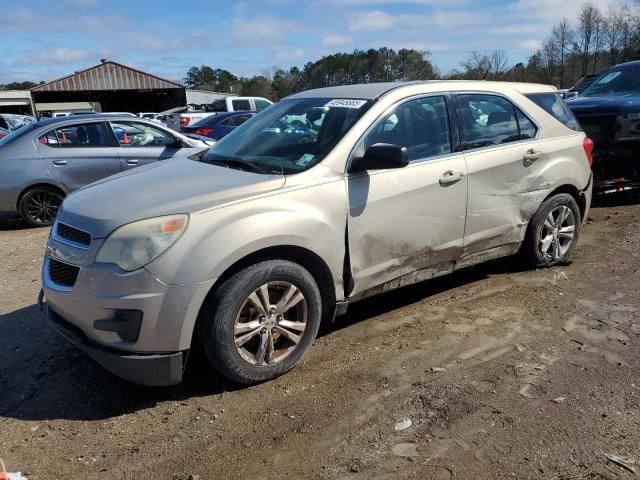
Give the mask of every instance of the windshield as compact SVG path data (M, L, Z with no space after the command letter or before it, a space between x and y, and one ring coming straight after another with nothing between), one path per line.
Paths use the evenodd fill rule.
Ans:
M323 160L333 148L370 106L372 102L367 100L318 98L284 100L263 111L237 128L209 150L203 160L209 163L224 164L233 168L249 168L253 171L268 174L295 174L310 168Z
M639 65L622 69L606 72L599 77L579 95L582 97L589 97L602 95L640 93L640 63Z
M36 122L24 125L14 130L6 136L0 139L0 146L7 144L16 139L29 132L40 126Z

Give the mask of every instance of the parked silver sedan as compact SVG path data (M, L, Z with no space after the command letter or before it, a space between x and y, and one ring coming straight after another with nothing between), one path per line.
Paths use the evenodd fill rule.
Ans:
M208 144L200 140L185 137L156 123L123 115L96 114L48 119L27 125L0 140L0 213L19 213L30 226L47 226L51 224L64 197L68 194L86 185L103 178L141 165L172 158L184 158L207 148Z

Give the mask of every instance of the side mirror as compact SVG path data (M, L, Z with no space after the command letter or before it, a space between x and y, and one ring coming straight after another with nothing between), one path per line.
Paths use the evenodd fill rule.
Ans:
M350 172L360 172L370 170L376 170L402 168L408 165L409 161L407 147L392 144L378 143L371 146L367 149L362 157L353 157Z

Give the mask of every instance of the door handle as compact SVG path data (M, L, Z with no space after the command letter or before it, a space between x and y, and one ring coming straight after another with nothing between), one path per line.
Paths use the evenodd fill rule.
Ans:
M526 152L524 156L524 160L527 162L533 162L541 158L543 152L532 149L531 149Z
M139 160L137 159L127 159L126 162L129 165L137 165L139 164Z
M61 166L67 165L67 161L65 160L55 160L52 162L54 165Z
M449 185L455 183L459 181L463 178L464 174L463 172L456 172L449 170L442 175L439 180L440 185Z

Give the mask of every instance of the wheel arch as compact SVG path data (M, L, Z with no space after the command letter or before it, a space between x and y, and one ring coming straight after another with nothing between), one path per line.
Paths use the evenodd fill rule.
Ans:
M554 196L563 193L571 195L575 200L579 208L581 219L583 219L586 211L587 205L587 200L585 195L577 188L573 185L569 184L563 184L552 191L544 200L545 201Z
M31 184L23 188L17 198L16 203L16 210L19 211L20 203L22 199L28 192L37 188L44 188L51 189L55 190L63 195L65 198L68 194L64 189L57 185L52 183L42 182Z
M323 259L316 253L304 247L293 245L279 245L260 249L245 256L231 264L220 276L211 288L200 309L200 314L216 291L225 281L238 272L247 267L265 260L279 260L290 261L298 264L309 271L317 283L322 298L322 322L331 321L335 310L336 298L333 276L329 267Z

